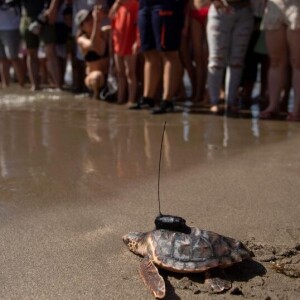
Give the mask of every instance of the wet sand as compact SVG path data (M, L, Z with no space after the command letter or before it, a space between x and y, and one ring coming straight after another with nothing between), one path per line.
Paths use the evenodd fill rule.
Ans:
M256 256L256 262L239 264L225 272L233 282L233 289L221 295L211 295L203 284L202 275L186 277L163 272L168 288L167 299L300 299L300 280L298 274L300 266L300 184L300 124L277 121L260 121L253 119L233 119L202 114L175 113L163 116L152 116L146 111L141 112L129 111L124 107L90 100L65 93L42 92L38 94L27 92L22 96L12 87L7 94L0 90L0 282L0 299L152 299L138 275L139 258L128 251L120 237L130 231L147 231L152 229L157 210L157 171L162 125L165 119L168 123L163 154L161 185L162 212L184 216L188 224L217 232L244 241ZM272 269L272 261L284 264L286 275Z

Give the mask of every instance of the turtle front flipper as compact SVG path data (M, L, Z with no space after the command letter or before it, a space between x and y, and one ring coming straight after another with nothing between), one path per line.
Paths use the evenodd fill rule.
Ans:
M144 257L141 262L139 270L140 275L142 279L145 284L155 297L160 299L164 297L166 292L164 279L162 277L159 273L158 270L154 264L148 257Z
M227 290L231 288L231 286L232 286L230 281L213 275L208 271L206 271L205 274L205 284L209 286L214 293L220 293Z

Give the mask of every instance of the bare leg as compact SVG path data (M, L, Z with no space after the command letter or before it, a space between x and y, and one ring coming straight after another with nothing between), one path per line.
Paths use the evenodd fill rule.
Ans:
M179 87L180 83L180 76L181 66L179 58L179 54L178 51L172 51L168 52L162 52L163 62L163 100L172 100L172 99L175 95Z
M18 58L16 58L11 60L12 62L12 64L16 73L17 79L20 86L24 86L25 80L25 74L21 60Z
M55 50L55 45L53 44L48 44L46 45L45 46L45 50L47 58L47 67L50 74L54 82L55 87L57 88L61 88L61 84L60 86L61 81L60 78L61 78L59 65L58 64L58 59Z
M85 83L88 88L93 92L93 99L99 99L99 95L101 87L103 87L105 80L103 73L99 71L92 71L85 79Z
M202 24L198 21L194 19L191 19L191 34L193 49L193 55L196 66L195 69L195 82L196 86L195 91L195 99L194 97L195 102L202 101L204 96L205 90L206 81L207 73L207 67L208 53L206 43L206 31Z
M286 74L288 59L287 50L286 31L287 30L283 27L278 30L266 30L266 38L267 46L270 58L270 66L268 78L268 86L272 88L269 89L269 106L261 113L261 117L269 117L267 116L278 111L278 106L281 92L284 87L285 83Z
M37 54L38 49L36 48L30 48L32 49L28 49L27 60L27 66L30 80L31 84L31 90L35 90L39 89L39 62Z
M137 97L139 98L143 92L144 78L144 58L143 54L138 54L137 57L137 61L136 74L138 82L138 93Z
M137 92L137 79L136 72L137 56L135 55L128 55L130 56L125 56L124 61L128 87L128 104L130 105L136 102Z
M8 60L6 59L2 59L0 62L0 72L2 84L3 88L4 88L8 87L10 83L9 68L10 65Z
M269 58L267 55L263 55L261 58L261 82L260 97L264 99L267 99L268 97L268 80L269 62Z
M161 75L161 62L159 52L155 50L151 50L144 53L145 58L144 71L144 89L143 96L146 97L154 99L159 86Z
M300 29L296 30L288 30L287 35L288 33L288 40L290 51L290 57L293 75L292 80L295 97L293 113L294 120L300 120L300 50L299 52L300 44Z
M115 66L117 75L118 85L118 89L117 102L120 104L125 103L126 101L127 84L125 70L124 58L117 54L114 55L115 62Z
M160 104L160 107L156 108L155 107L151 114L160 114L174 111L174 105L172 101L173 97L175 96L179 89L182 76L181 72L182 68L179 57L179 51L169 51L167 52L161 52L163 60L163 100Z
M84 90L84 85L85 69L85 65L84 61L80 60L76 58L75 53L74 56L72 59L72 68L73 80L73 84L75 92L83 92Z
M46 58L38 58L39 64L39 83L42 84L49 84L51 83L51 79L48 73L47 68Z
M66 70L67 63L68 57L62 58L64 57L57 57L59 72L59 77L60 75L59 82L59 86L61 86L61 88L64 84L64 78Z
M285 84L280 96L279 105L279 110L284 112L288 112L288 106L290 95L291 90L292 86L292 69L291 65L288 64L287 66L286 73Z
M182 75L183 77L184 73L184 69L186 70L190 80L192 87L192 97L194 97L196 88L197 87L197 83L195 80L195 69L192 62L190 51L190 44L189 42L190 38L190 34L187 36L182 35L180 51L180 58L183 66ZM180 93L183 97L184 95L184 88L182 94ZM182 82L181 87L185 88L184 87Z

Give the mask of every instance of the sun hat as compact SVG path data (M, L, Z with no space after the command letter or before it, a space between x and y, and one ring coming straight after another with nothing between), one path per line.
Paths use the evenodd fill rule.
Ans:
M75 23L78 27L79 26L86 20L90 13L90 11L86 9L83 9L79 11L78 12L75 17Z

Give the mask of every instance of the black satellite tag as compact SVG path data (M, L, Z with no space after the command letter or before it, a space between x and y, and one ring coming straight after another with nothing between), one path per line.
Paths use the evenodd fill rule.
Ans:
M158 229L162 229L185 233L189 233L191 232L191 228L190 227L186 225L186 221L182 217L170 215L164 215L161 213L160 202L160 175L161 159L163 143L164 138L164 134L166 126L166 122L165 121L164 125L161 143L160 152L159 162L158 179L158 195L159 215L156 217L155 222L155 227L158 231Z
M160 215L156 217L155 222L156 229L164 229L179 232L185 233L189 234L191 232L191 228L190 227L186 225L186 220L181 217L177 216L167 215Z

